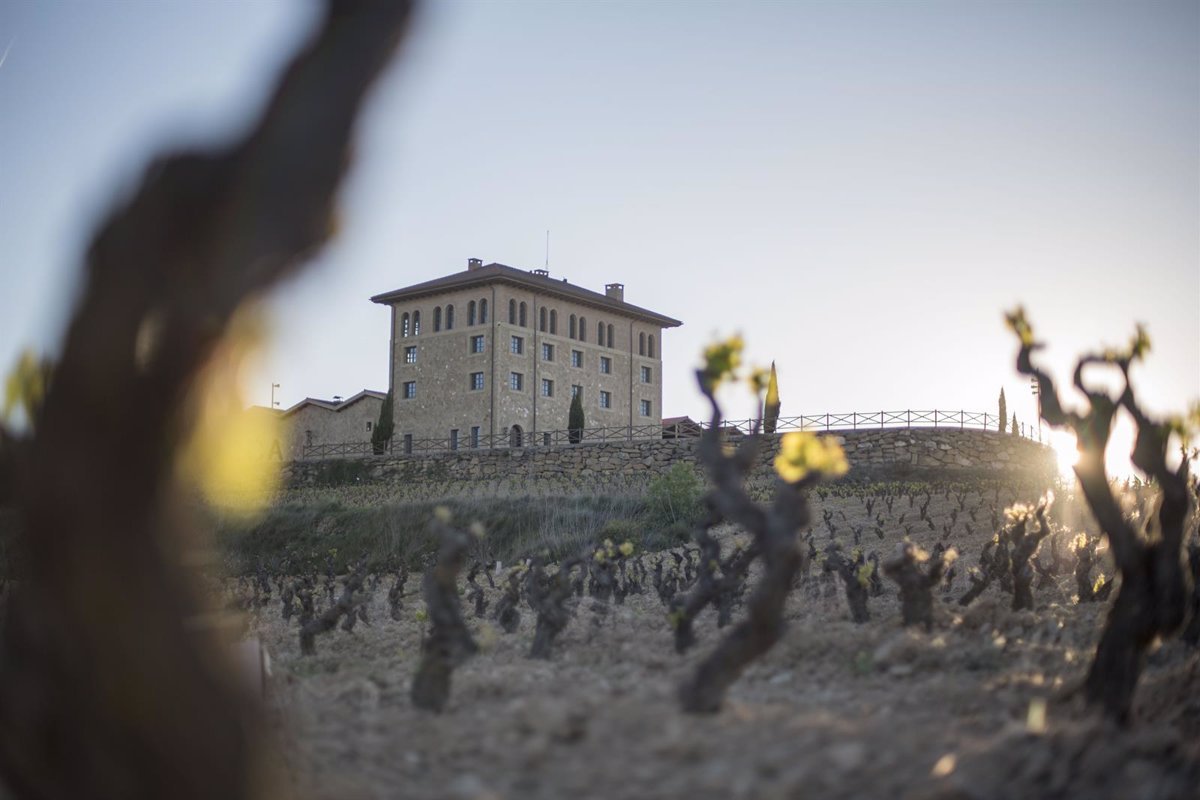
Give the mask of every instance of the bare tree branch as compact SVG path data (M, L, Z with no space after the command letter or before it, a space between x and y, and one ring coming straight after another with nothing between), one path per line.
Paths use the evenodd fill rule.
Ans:
M20 466L18 487L30 552L31 579L11 611L0 659L0 769L11 789L41 797L247 797L258 777L254 712L223 667L212 642L183 624L202 606L178 558L191 522L176 501L174 455L191 428L193 383L241 304L295 270L330 235L334 197L348 159L352 129L367 90L390 57L408 23L409 1L353 0L329 4L320 29L287 68L262 115L246 138L226 148L179 153L160 159L147 170L140 189L100 228L88 252L84 285L28 456Z
M1183 569L1183 531L1189 503L1187 483L1189 464L1185 455L1175 471L1168 466L1166 457L1170 436L1169 426L1152 421L1138 405L1129 377L1130 365L1148 349L1149 342L1141 328L1127 350L1085 355L1076 363L1072 384L1088 398L1088 408L1081 412L1065 412L1050 379L1032 363L1031 353L1039 348L1020 309L1007 317L1021 341L1017 362L1018 372L1038 378L1044 419L1052 425L1070 427L1076 434L1080 455L1075 471L1087 502L1107 539L1122 581L1110 611L1084 687L1087 700L1121 723L1129 720L1133 697L1148 646L1157 637L1172 634L1181 627L1187 612L1188 578ZM1128 410L1138 428L1132 463L1161 486L1162 500L1158 515L1159 535L1151 541L1141 536L1122 514L1105 470L1105 455L1117 409ZM1123 380L1123 389L1115 399L1102 389L1089 387L1084 378L1085 367L1099 365L1118 369ZM1082 574L1086 582L1086 562Z

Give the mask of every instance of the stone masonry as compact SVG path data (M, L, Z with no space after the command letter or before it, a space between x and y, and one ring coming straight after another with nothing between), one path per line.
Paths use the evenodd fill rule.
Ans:
M617 483L634 486L670 469L677 461L695 465L696 438L452 452L410 457L375 457L360 460L362 479L374 482L401 481L430 486L515 481L536 485L541 491L571 493L586 491L589 486ZM831 434L840 438L852 468L848 480L918 480L1053 474L1055 459L1052 449L1032 441L992 431L914 428L844 431ZM288 484L299 487L320 482L324 462L292 462L287 469ZM769 437L750 483L767 486L773 480L772 461L778 450L779 435Z
M680 325L679 321L625 302L623 284L608 284L603 295L550 277L545 270L527 271L471 259L466 271L372 297L373 301L390 307L392 314L390 383L394 391L394 451L421 451L423 441L450 448L511 441L523 444L568 427L568 412L573 392L582 393L586 429L635 426L657 435L662 419L662 330Z

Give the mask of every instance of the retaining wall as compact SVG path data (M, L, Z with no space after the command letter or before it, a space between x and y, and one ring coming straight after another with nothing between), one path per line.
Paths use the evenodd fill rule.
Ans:
M416 456L378 456L328 461L299 461L290 463L284 471L288 485L296 487L354 482L401 482L430 486L501 482L534 484L543 492L577 493L593 485L618 484L633 485L669 470L677 461L694 465L698 439L674 439L490 450L472 450ZM1045 477L1053 474L1055 461L1052 449L1032 441L992 431L913 428L845 431L832 434L841 440L852 468L848 480L947 480L983 477ZM778 451L779 435L769 436L751 480L754 485L773 482L772 460Z

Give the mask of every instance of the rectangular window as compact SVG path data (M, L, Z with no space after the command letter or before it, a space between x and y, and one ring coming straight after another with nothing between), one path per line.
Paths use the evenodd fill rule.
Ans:
M572 350L571 357L571 366L575 368L582 368L583 355L582 351Z
M366 429L369 433L372 429L372 425L374 424L370 421L366 421Z
M457 450L459 445L459 429L450 429L449 444L451 451Z
M553 397L554 393L553 391L554 387L553 381L548 379L542 379L541 386L541 395L544 397Z
M485 339L484 335L476 335L471 337L470 342L470 352L473 354L484 353Z
M480 441L480 426L472 426L470 430L470 446L473 448L478 448Z
M413 450L413 434L405 434L403 437L403 450L405 454L412 454Z
M644 417L651 417L651 401L647 400L640 400L640 415Z
M652 383L652 371L651 367L645 366L641 366L641 382L647 384Z
M482 390L484 387L484 372L476 372L470 374L470 386L471 390Z
M413 399L416 395L416 381L410 381L403 383L403 399Z
M601 390L599 393L599 404L600 408L605 409L611 408L611 393L607 391Z
M519 391L523 390L523 373L513 372L510 375L510 387L512 390Z
M523 337L517 336L511 336L511 346L510 344L511 353L520 355L523 354Z
M572 385L571 390L571 395L572 399L578 396L582 396L583 387L580 385Z
M599 368L600 374L611 374L612 368L612 362L610 357L600 356Z
M404 360L406 364L415 364L417 361L417 346L409 346L405 347Z
M554 347L552 344L542 343L542 357L544 361L554 361Z

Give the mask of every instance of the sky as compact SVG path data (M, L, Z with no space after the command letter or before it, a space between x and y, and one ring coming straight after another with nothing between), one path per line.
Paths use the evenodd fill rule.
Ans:
M305 274L270 298L273 341L247 380L248 401L267 404L273 382L280 405L386 387L389 313L369 296L464 269L470 256L530 269L548 266L552 275L594 290L622 281L628 301L685 321L663 336L664 416L707 414L691 373L714 336L742 333L750 362L778 365L784 415L930 408L995 412L1000 388L1021 422L1036 417L1029 384L1014 372L1015 340L1003 325L1003 311L1022 302L1047 348L1043 360L1066 384L1074 355L1129 339L1137 322L1146 323L1155 348L1134 379L1151 411L1177 411L1200 396L1200 2L475 2L440 0L423 7L409 43L374 91L359 129L354 164L340 199L339 235ZM27 347L54 354L73 304L84 249L104 213L135 186L146 163L162 149L225 141L243 129L286 57L316 23L318 5L308 2L15 2L0 4L0 370ZM730 418L752 414L747 394L724 397Z

